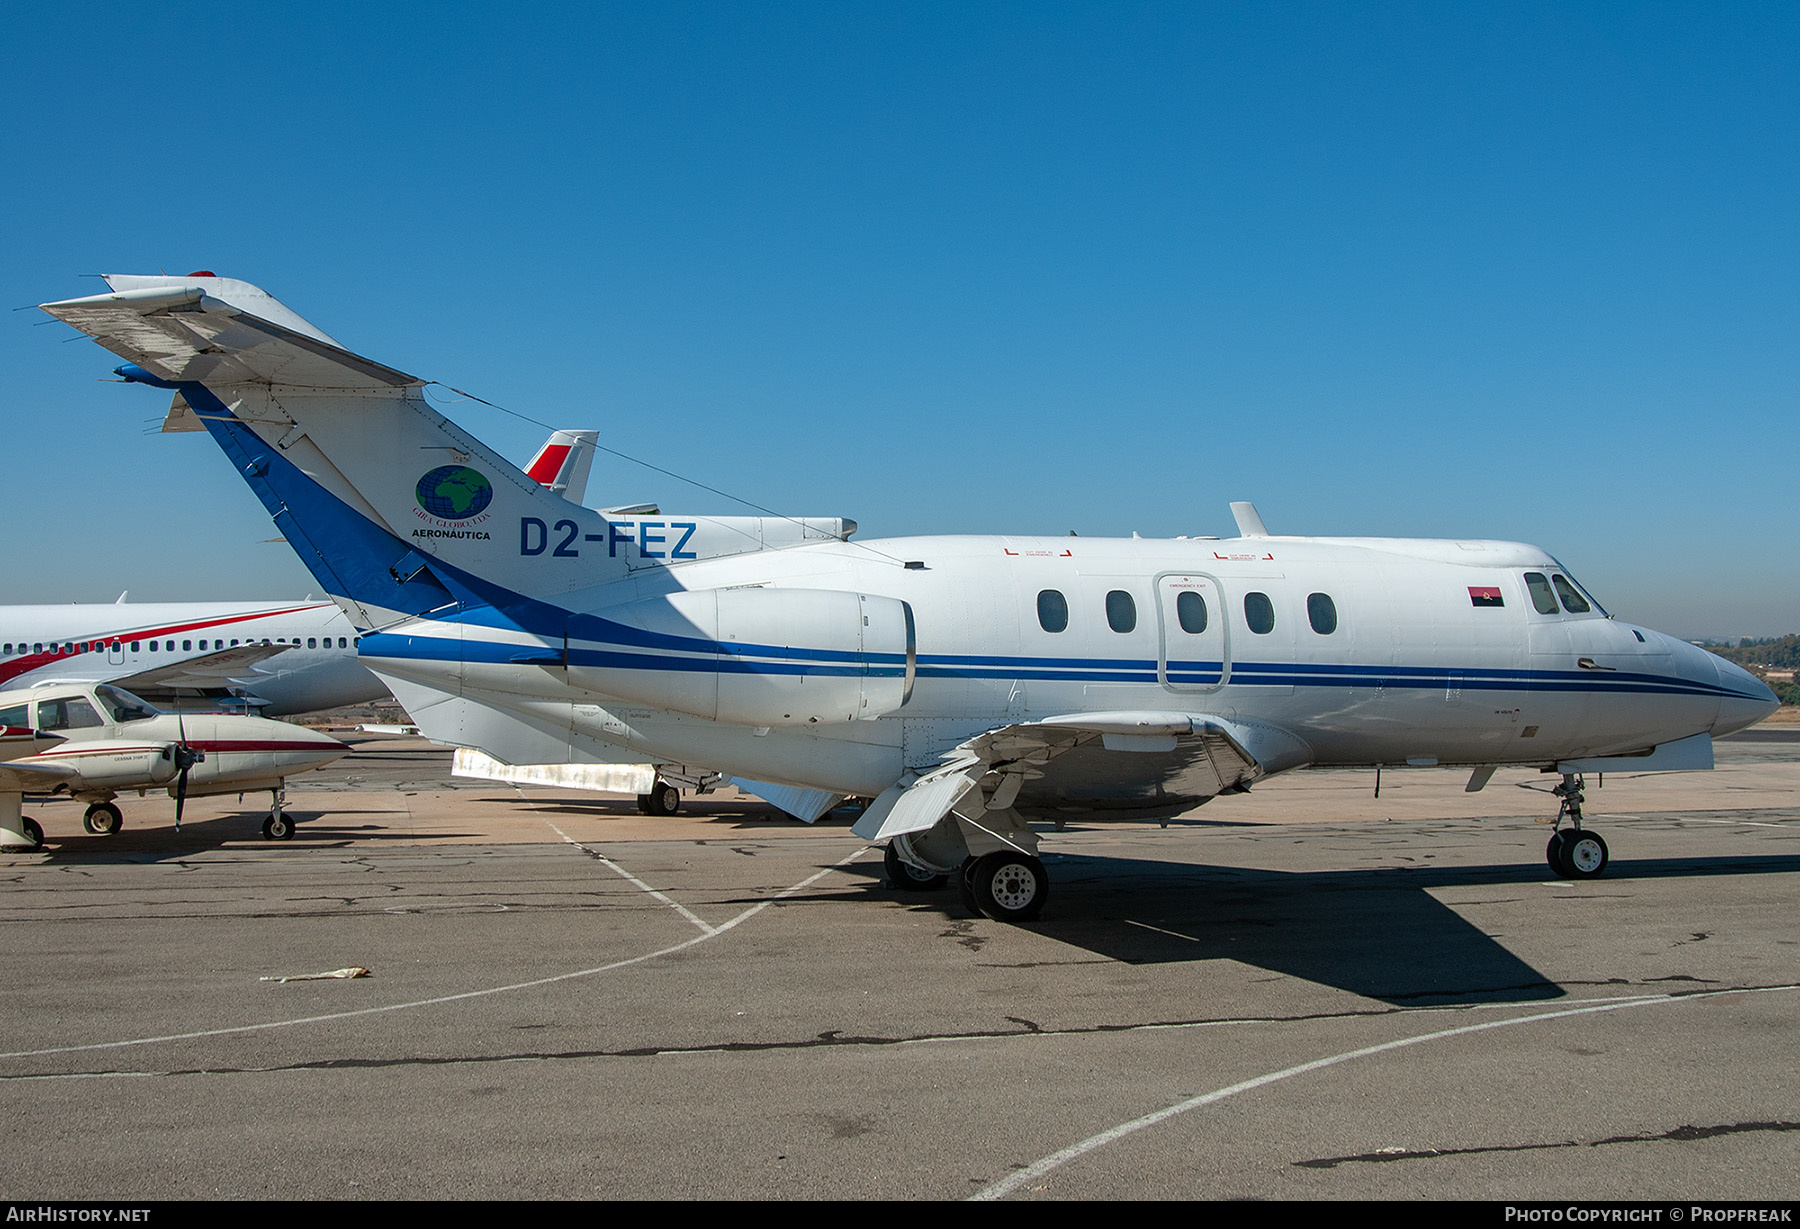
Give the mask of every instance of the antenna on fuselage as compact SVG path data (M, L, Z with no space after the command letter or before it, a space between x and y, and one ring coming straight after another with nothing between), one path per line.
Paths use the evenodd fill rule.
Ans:
M1230 507L1241 537L1248 538L1258 538L1270 536L1254 504L1247 501L1232 501Z

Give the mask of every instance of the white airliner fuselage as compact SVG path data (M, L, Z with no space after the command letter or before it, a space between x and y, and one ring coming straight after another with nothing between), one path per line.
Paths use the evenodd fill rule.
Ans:
M274 717L309 712L381 698L387 691L357 660L354 629L335 603L312 601L253 603L214 602L82 604L0 607L0 687L17 688L52 682L116 682L130 691L159 701L184 697L223 699L230 691L247 692L260 701L254 710ZM254 662L233 662L223 651L261 645L279 651Z
M852 793L875 798L855 831L888 846L890 874L961 872L970 899L995 917L1030 918L1042 906L1047 882L1024 811L1120 805L1184 805L1302 765L1469 765L1474 789L1500 764L1556 770L1570 828L1546 853L1561 874L1600 874L1606 846L1581 826L1581 772L1711 767L1711 739L1772 712L1775 697L1750 675L1688 644L1610 619L1546 552L1518 543L1271 537L1245 505L1238 540L960 537L849 541L850 522L791 522L778 549L763 529L635 509L598 512L558 500L428 406L421 381L342 349L256 288L222 278L108 278L115 293L44 306L132 362L120 374L177 391L174 412L208 429L328 592L366 629L358 651L429 736L513 763L630 762L703 766L791 791L783 806L807 816Z

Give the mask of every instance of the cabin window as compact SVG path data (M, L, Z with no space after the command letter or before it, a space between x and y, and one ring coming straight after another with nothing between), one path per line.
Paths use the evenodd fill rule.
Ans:
M1273 630L1275 619L1272 602L1268 595L1258 592L1250 592L1245 595L1244 602L1245 618L1250 631L1256 634L1268 634Z
M182 640L182 647L183 651L192 651L193 645L191 640Z
M3 651L4 655L11 656L13 649L12 644L9 642L4 643Z
M1068 625L1068 607L1066 599L1061 592L1054 590L1044 590L1039 593L1037 599L1037 611L1040 625L1046 632L1057 633L1065 631Z
M134 642L136 641L130 643L129 647L131 652L135 653L140 650L140 642Z
M309 637L307 641L307 648L312 649L317 647L316 637Z
M38 729L53 731L67 729L100 728L106 724L87 700L79 697L38 702Z
M33 647L33 653L43 653L43 645L40 643L35 643Z
M1536 572L1527 572L1525 578L1535 610L1541 614L1552 615L1559 612L1555 594L1548 580L1544 574Z
M0 727L19 729L30 728L29 704L21 704L0 709Z
M1590 605L1566 578L1560 574L1555 574L1551 577L1557 593L1561 597L1563 608L1571 614L1588 613L1592 610Z
M340 649L348 647L346 639L347 638L339 636L337 640L337 645Z
M1118 633L1128 633L1135 630L1137 619L1134 600L1128 592L1121 590L1114 590L1107 593L1105 605L1108 624L1111 629Z
M1208 617L1206 604L1202 595L1192 591L1184 591L1178 595L1176 603L1178 621L1182 630L1190 634L1203 634L1207 627Z
M1308 595L1307 604L1308 619L1313 631L1320 635L1331 635L1337 630L1338 618L1333 599L1328 595L1321 592Z

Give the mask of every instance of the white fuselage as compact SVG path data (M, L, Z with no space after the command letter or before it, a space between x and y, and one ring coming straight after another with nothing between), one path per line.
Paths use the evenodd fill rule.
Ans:
M1233 540L1039 539L969 536L822 544L670 566L565 597L532 613L457 625L421 618L364 641L364 660L397 686L457 692L540 724L562 722L603 756L609 746L661 761L696 763L758 779L872 796L972 736L997 727L1072 713L1152 711L1211 715L1267 731L1265 772L1309 764L1534 764L1639 751L1676 739L1737 728L1768 712L1767 690L1744 672L1687 643L1612 620L1568 585L1586 611L1539 610L1526 579L1567 577L1550 555L1522 543L1259 537ZM813 595L828 591L894 599L910 608L914 645L864 646L864 657L912 675L905 702L852 720L810 719L788 701L844 683L829 661L768 643L723 665L706 642L730 643L730 626L694 627L693 646L630 634L640 627L679 632L695 591L735 592L748 587ZM1095 802L1141 795L1150 764L1129 755L1053 761L1025 796ZM722 724L707 679L732 680L746 668L770 705L760 718L752 696ZM1041 619L1039 594L1059 594L1067 625L1054 631L1056 598ZM557 607L597 616L545 627ZM671 603L672 619L659 624L642 613Z

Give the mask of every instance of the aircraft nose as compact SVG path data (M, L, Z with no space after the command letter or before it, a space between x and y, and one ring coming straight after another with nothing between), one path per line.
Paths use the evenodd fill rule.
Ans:
M1715 656L1719 684L1722 690L1720 713L1712 728L1713 736L1718 737L1746 728L1771 715L1780 707L1780 701L1769 687L1750 673L1733 663Z

